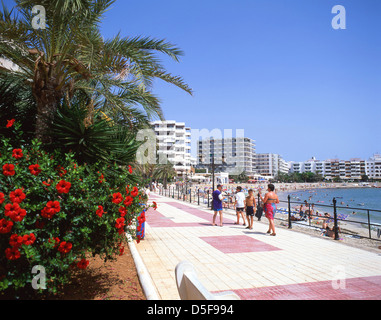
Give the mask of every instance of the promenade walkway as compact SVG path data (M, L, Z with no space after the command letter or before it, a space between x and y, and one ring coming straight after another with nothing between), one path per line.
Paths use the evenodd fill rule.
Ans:
M268 223L254 221L253 230L248 230L243 226L234 224L235 216L224 214L224 227L212 226L212 211L176 200L151 193L150 201L156 201L158 205L157 211L151 209L146 213L146 237L136 247L151 277L160 299L167 300L179 300L174 273L176 265L183 260L187 260L194 265L200 281L212 292L231 290L238 294L243 299L259 299L264 300L281 299L310 300L381 299L381 254L359 249L345 245L339 241L313 236L282 228L277 228L277 236L273 237L266 234Z

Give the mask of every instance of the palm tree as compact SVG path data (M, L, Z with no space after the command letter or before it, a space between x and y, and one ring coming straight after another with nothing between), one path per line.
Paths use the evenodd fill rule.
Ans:
M3 9L0 13L0 56L18 66L16 70L0 67L0 78L22 82L30 87L37 106L35 136L45 142L49 141L49 130L59 105L65 100L70 108L71 99L79 92L88 98L88 113L86 121L91 124L96 110L100 110L107 116L134 126L135 120L145 114L148 119L158 118L162 119L163 115L158 98L151 92L153 80L157 78L173 84L191 94L191 90L181 77L175 76L167 72L157 57L157 53L162 53L177 61L183 52L171 43L147 37L122 37L118 34L111 39L103 39L99 26L104 14L116 0L16 0L18 14L9 10L3 5ZM31 24L33 19L32 8L36 5L42 5L46 12L46 28L35 30ZM138 109L143 108L144 114Z
M173 164L169 163L165 164L161 164L157 165L154 171L153 176L154 178L159 179L163 181L163 187L166 188L168 179L171 179L177 175L176 171L174 168Z
M156 166L156 164L144 163L144 164L137 162L134 164L134 168L135 174L139 175L141 177L144 184L151 183Z

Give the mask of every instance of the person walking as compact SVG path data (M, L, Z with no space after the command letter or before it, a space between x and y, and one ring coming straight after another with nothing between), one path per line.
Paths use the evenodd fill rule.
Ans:
M259 195L263 203L264 213L265 211L265 216L269 221L269 229L266 233L270 233L271 236L276 236L274 221L274 216L276 212L276 204L279 203L279 199L275 192L275 186L272 184L268 184L268 194L267 192L265 196L263 199L261 195L261 191L259 188Z
M216 224L215 222L218 212L220 216L220 225L222 228L223 224L223 220L222 203L223 199L224 199L221 193L222 189L222 185L218 184L220 185L217 185L217 189L214 191L212 195L213 199L213 208L214 210L213 221L212 225L215 226L216 226Z
M235 223L235 224L239 225L240 216L242 216L243 223L244 227L246 224L243 212L244 212L245 208L245 201L246 197L244 193L243 191L242 193L242 187L240 186L239 185L236 189L237 192L235 196L235 203L234 205L236 210L237 220Z
M252 190L251 188L248 192L248 196L246 197L245 204L246 218L247 216L248 225L247 229L251 229L250 230L253 228L253 224L254 210L256 206L256 200Z

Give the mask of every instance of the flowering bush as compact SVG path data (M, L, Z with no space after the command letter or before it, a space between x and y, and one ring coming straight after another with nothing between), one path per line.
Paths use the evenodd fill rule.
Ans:
M54 293L69 279L72 268L87 269L89 256L99 255L106 260L124 252L125 231L135 237L134 228L125 228L137 220L139 230L145 218L140 215L145 208L146 196L134 185L127 185L130 173L128 169L122 170L117 166L111 168L105 165L78 165L72 153L62 155L58 152L48 153L42 150L40 142L34 140L31 145L22 145L12 146L9 139L3 139L0 143L0 292L10 287L17 290L31 285L35 276L32 272L32 268L37 265L44 267L46 276L46 289ZM5 125L13 131L14 122L10 121Z

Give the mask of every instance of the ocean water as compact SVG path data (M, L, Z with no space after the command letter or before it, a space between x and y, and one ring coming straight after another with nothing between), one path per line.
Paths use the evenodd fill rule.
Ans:
M333 213L333 198L336 198L337 212L348 215L348 220L359 221L368 223L368 208L369 210L370 224L381 224L381 213L373 210L381 210L381 188L336 188L332 189L317 189L301 191L285 192L279 192L278 195L280 200L286 201L289 194L291 197L291 209L299 205L306 200L309 203L314 203L315 209L320 213L328 212L329 213ZM279 206L287 206L286 202L281 202Z

